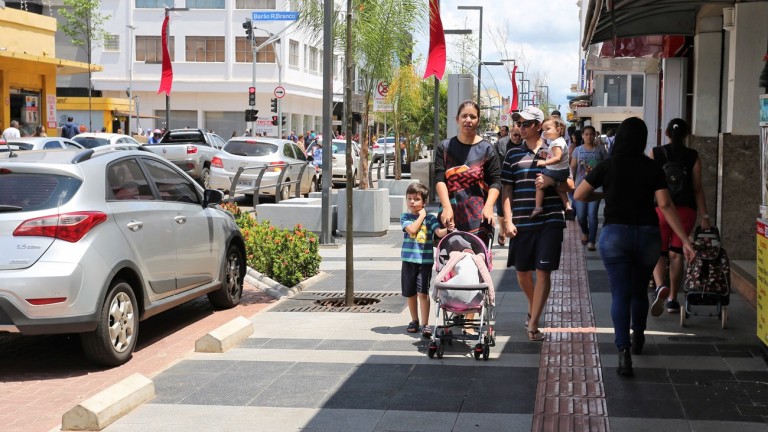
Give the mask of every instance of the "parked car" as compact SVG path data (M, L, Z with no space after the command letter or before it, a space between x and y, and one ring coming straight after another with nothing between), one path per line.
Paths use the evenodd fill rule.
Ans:
M210 184L211 188L229 191L234 177L240 167L268 166L262 177L259 191L259 195L273 196L277 195L277 181L281 171L286 170L279 193L279 200L288 199L297 184L289 184L299 178L299 173L303 170L300 181L300 193L306 195L317 190L317 183L318 175L306 156L296 144L289 140L263 137L233 137L225 145L212 159ZM238 186L245 188L253 188L259 175L259 170L247 170L242 173L238 181ZM245 195L254 195L247 191Z
M18 152L17 157L0 159L0 261L0 331L32 335L78 332L86 357L101 365L117 366L130 360L139 332L139 321L206 294L216 308L232 308L240 302L246 267L244 241L232 215L216 206L224 198L220 191L204 190L173 164L154 154L136 148L124 151L76 150Z
M147 149L167 159L179 167L206 188L210 186L210 170L211 160L224 145L225 141L217 135L201 129L174 129L165 132L158 143L145 145Z
M86 148L91 149L101 146L119 144L126 144L141 145L138 141L127 135L112 133L95 133L88 132L79 134L71 139Z
M372 161L376 162L382 159L386 151L386 159L394 159L395 155L395 137L389 137L383 138L383 137L378 139L372 148L372 152L373 156Z
M15 145L21 150L57 150L70 148L73 149L85 149L82 145L70 139L59 137L23 137L8 140L7 144Z
M332 183L346 183L346 139L333 139L331 152L332 156ZM360 158L361 150L360 145L356 142L352 140L352 156L353 162L352 167L353 171L354 185L357 186L359 182L358 176L358 172L360 168ZM322 143L322 138L318 138L311 143L307 152L307 156L312 156L316 147L318 142ZM318 184L322 185L322 173L318 167ZM320 161L313 161L313 163L321 164Z

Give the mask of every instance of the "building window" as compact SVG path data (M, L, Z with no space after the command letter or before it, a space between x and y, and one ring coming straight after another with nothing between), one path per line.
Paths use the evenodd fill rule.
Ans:
M186 0L186 7L193 9L225 9L225 4L224 0Z
M318 49L314 47L310 47L309 52L309 70L313 72L318 72Z
M631 89L630 91L631 95L630 100L631 106L636 107L642 107L644 104L644 75L634 74L636 75L631 75Z
M136 0L135 4L137 9L140 8L164 8L167 4L169 0Z
M339 68L338 67L339 61L339 57L336 55L333 56L332 65L332 77L337 78Z
M299 67L299 42L294 40L289 40L289 66L297 68Z
M119 52L120 48L119 44L120 40L119 35L113 34L106 34L104 40L104 52Z
M610 107L642 107L644 103L644 76L640 74L627 75L615 74L600 74L595 76L594 82L595 84L594 91L593 106Z
M250 41L243 37L237 37L235 50L236 62L243 63L252 63L252 50ZM258 63L275 63L275 53L273 44L270 44L263 47L257 52L256 61ZM257 47L266 41L268 37L257 37L255 41Z
M237 9L276 9L276 0L236 0L235 7Z
M186 39L186 53L185 60L188 62L225 62L225 37L203 36L195 37L189 35Z
M136 62L160 63L162 60L162 42L160 36L136 36ZM174 48L175 44L175 39L171 35L169 43L169 53L172 60L175 58L175 52Z
M310 47L308 45L304 45L304 63L303 67L305 71L308 71L309 67L309 65Z
M323 54L323 50L318 50L318 71L321 75L323 72L323 63L324 59Z

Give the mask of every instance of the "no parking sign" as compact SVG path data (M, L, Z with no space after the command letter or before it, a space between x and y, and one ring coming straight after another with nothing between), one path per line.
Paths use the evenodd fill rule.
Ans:
M510 116L507 114L502 114L500 117L500 122L499 120L500 125L507 125L509 124Z

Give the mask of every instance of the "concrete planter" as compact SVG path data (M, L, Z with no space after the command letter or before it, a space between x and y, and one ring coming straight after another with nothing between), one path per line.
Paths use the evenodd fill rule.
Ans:
M407 187L412 183L421 181L417 179L400 180L386 179L379 179L377 184L380 189L389 189L389 195L399 195L406 196Z
M353 205L353 231L355 236L382 236L386 234L389 227L390 217L389 192L387 189L355 189L352 191ZM338 211L338 230L343 234L346 229L347 212L346 203L346 189L339 189L336 202Z

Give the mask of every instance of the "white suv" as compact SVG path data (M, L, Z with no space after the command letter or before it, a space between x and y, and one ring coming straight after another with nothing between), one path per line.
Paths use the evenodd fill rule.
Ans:
M31 335L61 333L79 333L86 356L102 365L115 366L129 361L138 337L139 321L205 294L217 308L232 308L240 302L246 265L243 238L231 214L218 208L223 193L213 190L202 190L190 177L166 160L139 148L123 151L95 150L30 151L13 153L0 160L0 263L0 331Z

